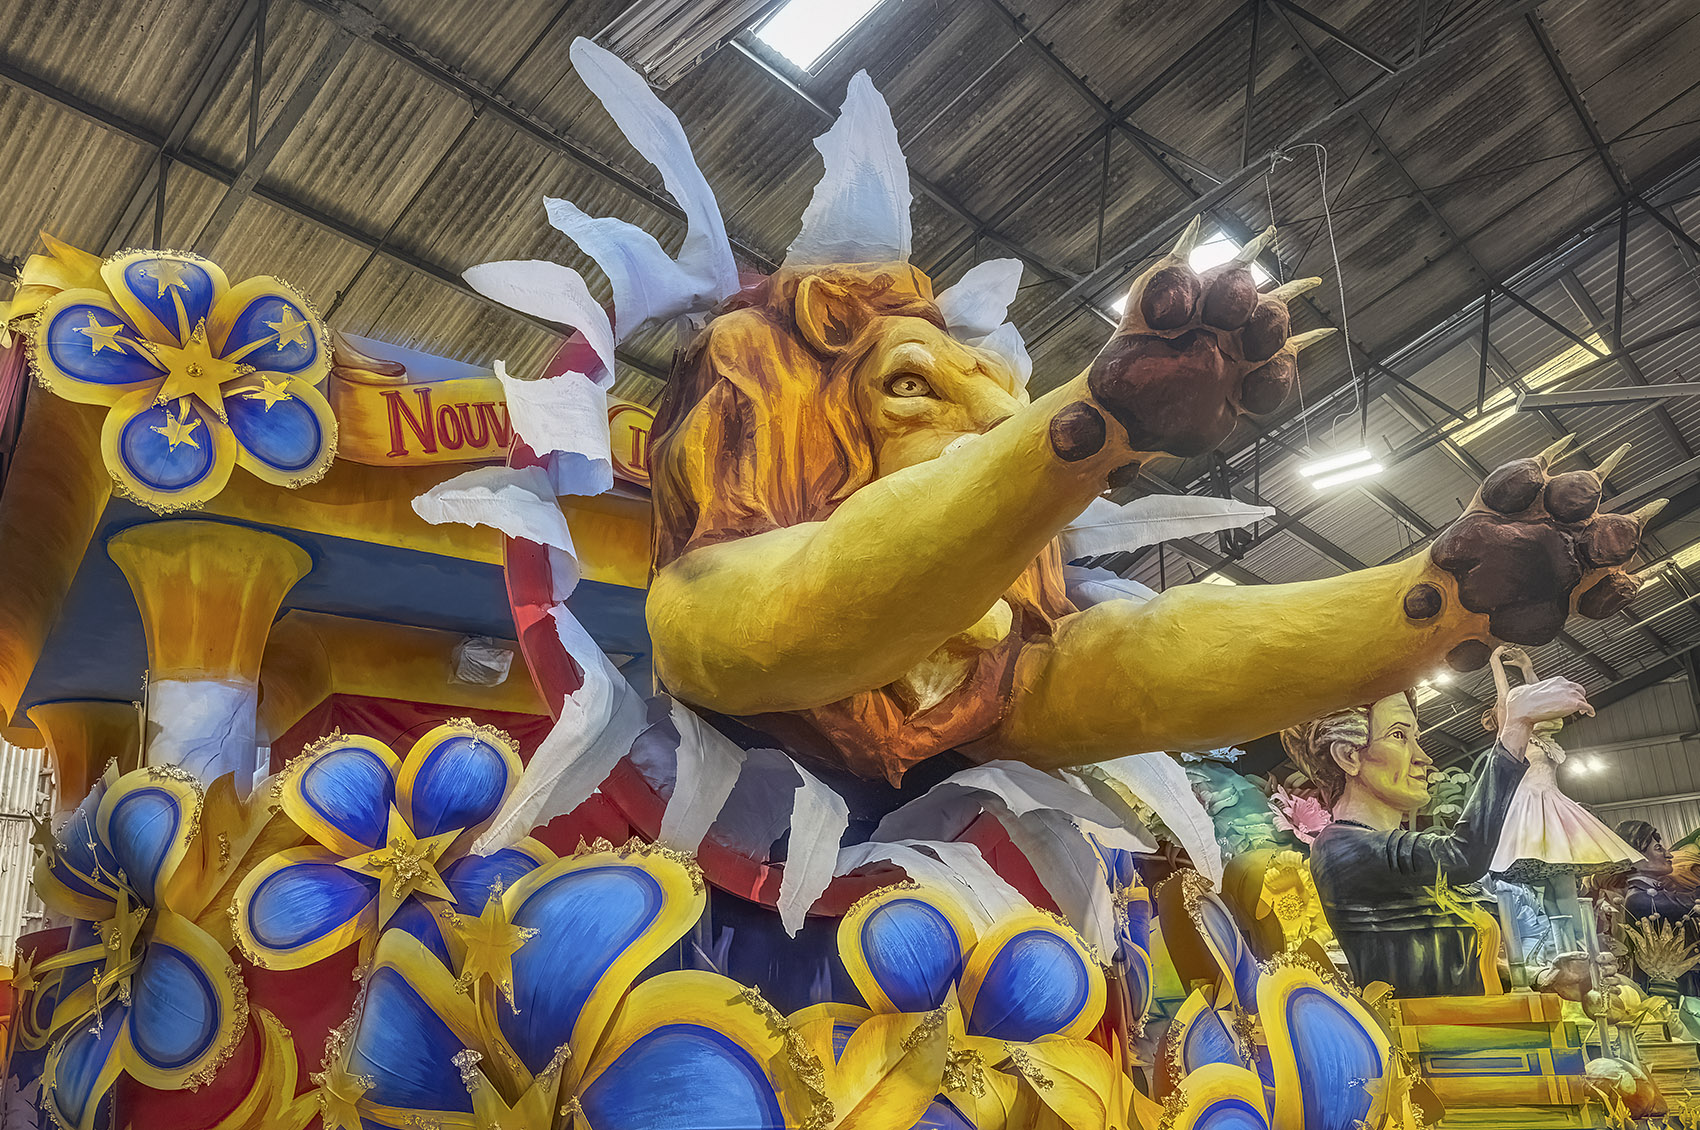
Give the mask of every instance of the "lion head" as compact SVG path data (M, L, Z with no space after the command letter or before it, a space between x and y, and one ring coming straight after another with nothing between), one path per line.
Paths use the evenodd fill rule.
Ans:
M695 547L823 518L867 482L940 455L952 441L987 430L1027 402L1027 394L1007 360L992 352L959 342L948 333L927 275L905 263L783 270L734 297L679 357L657 418L650 462L655 509L654 565L658 569Z
M905 263L785 269L735 296L679 356L658 416L651 456L654 526L654 567L658 570L696 548L825 518L846 499L873 480L940 455L954 442L987 431L1028 402L1022 379L1003 355L952 338L926 275ZM863 774L897 780L913 763L987 734L1000 715L1015 654L1024 640L1044 633L1069 610L1054 546L1008 592L1014 629L993 647L948 656L949 677L932 676L934 691L896 684L814 710L764 716L755 723L801 752L816 752Z

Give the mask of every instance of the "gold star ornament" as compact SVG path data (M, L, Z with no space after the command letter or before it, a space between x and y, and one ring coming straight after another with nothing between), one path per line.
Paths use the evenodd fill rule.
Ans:
M273 330L277 340L276 347L280 350L291 344L310 345L309 335L310 323L300 318L292 308L284 305L277 320L264 323Z
M90 339L91 353L97 354L104 349L111 349L122 354L124 351L122 343L117 339L119 334L124 332L125 328L122 324L107 326L102 324L93 313L88 313L86 326L76 328L75 332L82 333Z
M419 839L392 803L385 846L357 857L341 861L339 866L380 879L378 926L382 929L407 898L415 894L452 902L453 896L437 871L436 862L460 832L456 829Z
M261 386L243 393L244 399L262 401L266 412L275 404L292 398L287 389L287 380L273 380L268 375L260 374Z
M536 933L535 929L516 926L508 919L499 882L489 896L481 916L473 917L450 912L448 916L452 931L464 947L465 953L457 986L463 992L471 992L481 978L487 978L502 994L511 1008L515 1008L512 957Z
M174 416L168 407L164 426L154 426L150 430L166 438L168 445L168 450L173 451L181 444L185 443L192 447L199 449L200 445L193 435L201 423L199 418L188 419L180 410L180 414Z
M156 297L163 297L169 289L178 288L186 291L191 288L183 276L186 265L177 261L161 259L154 262L142 272L155 280L157 287Z

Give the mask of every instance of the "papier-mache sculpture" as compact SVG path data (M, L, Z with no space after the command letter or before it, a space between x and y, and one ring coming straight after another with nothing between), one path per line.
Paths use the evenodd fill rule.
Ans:
M109 775L43 849L43 897L70 923L63 946L18 976L20 1062L40 1062L38 1104L56 1124L98 1130L124 1093L157 1125L190 1125L171 1104L182 1090L244 1072L213 1121L222 1130L435 1126L543 1130L966 1130L1418 1127L1412 1071L1381 989L1360 998L1321 948L1304 877L1266 860L1226 898L1222 841L1172 750L1209 750L1397 695L1440 662L1478 669L1496 643L1547 643L1572 613L1609 616L1635 594L1630 561L1647 515L1598 514L1599 475L1553 472L1557 450L1499 468L1428 553L1303 585L1146 589L1068 560L1246 524L1273 512L1221 499L1157 497L1117 506L1102 496L1156 456L1200 456L1286 401L1311 334L1292 335L1286 304L1318 280L1258 290L1249 271L1270 232L1212 271L1189 267L1200 221L1132 283L1119 326L1087 371L1032 400L1032 363L1008 312L1022 278L1018 261L983 262L942 292L911 262L910 180L889 110L865 74L851 79L841 117L816 143L826 168L783 264L766 278L740 274L717 203L675 116L624 62L580 39L572 62L687 218L677 256L634 225L549 199L546 212L612 282L612 316L577 271L540 261L482 264L466 276L486 296L576 330L551 377L496 375L518 440L506 465L424 480L412 509L430 523L487 523L505 534L508 602L531 675L555 724L529 753L505 729L437 714L410 746L334 731L252 793L254 734L177 704L208 701L209 657L227 652L246 720L274 612L313 562L288 539L225 522L142 524L111 537L108 550L140 595L229 581L246 628L162 615L187 641L150 694L141 767ZM141 456L127 470L172 508L215 499L238 461L265 484L307 490L331 461L337 424L313 382L329 364L329 329L274 279L224 287L213 267L164 252L123 253L153 271L91 294L106 266L65 247L34 260L37 370L59 395L110 405ZM613 484L604 398L620 340L667 322L682 336L652 445L652 569L645 607L659 692L642 695L567 608L580 570L559 496L601 494ZM199 412L216 446L196 448L187 411ZM237 584L268 570L270 603ZM296 1046L326 1049L317 1073L298 1063ZM160 333L107 335L147 314ZM192 549L231 567L194 573ZM423 659L391 636L398 668Z

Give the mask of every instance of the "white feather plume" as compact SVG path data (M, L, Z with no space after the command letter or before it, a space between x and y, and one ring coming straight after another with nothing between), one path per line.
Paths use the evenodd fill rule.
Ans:
M911 193L908 171L888 105L863 70L851 78L840 115L831 128L813 142L824 160L825 170L804 213L801 230L788 249L786 266L868 262L906 261L911 253Z

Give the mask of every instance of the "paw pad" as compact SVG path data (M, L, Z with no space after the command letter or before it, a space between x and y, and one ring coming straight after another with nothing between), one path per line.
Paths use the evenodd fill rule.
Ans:
M1296 353L1333 330L1292 336L1287 302L1320 284L1320 279L1299 280L1260 294L1248 266L1273 236L1272 228L1246 246L1234 260L1200 274L1187 264L1198 235L1199 222L1195 219L1174 249L1134 283L1120 326L1091 366L1088 383L1093 399L1124 426L1134 449L1191 457L1211 451L1228 436L1240 415L1261 416L1276 410L1297 384Z
M1575 608L1589 618L1604 618L1622 609L1634 596L1639 580L1621 570L1638 549L1642 533L1656 506L1631 514L1597 514L1605 476L1623 453L1622 448L1596 472L1584 470L1549 476L1546 470L1565 445L1561 444L1538 457L1505 464L1489 475L1468 511L1438 537L1430 551L1433 562L1456 579L1459 603L1469 611L1486 615L1491 636L1508 643L1531 645L1547 644L1560 633L1578 592ZM1459 670L1474 670L1485 661L1487 644L1470 640L1447 657ZM1422 619L1413 608L1414 588L1406 597L1406 614L1414 619Z

